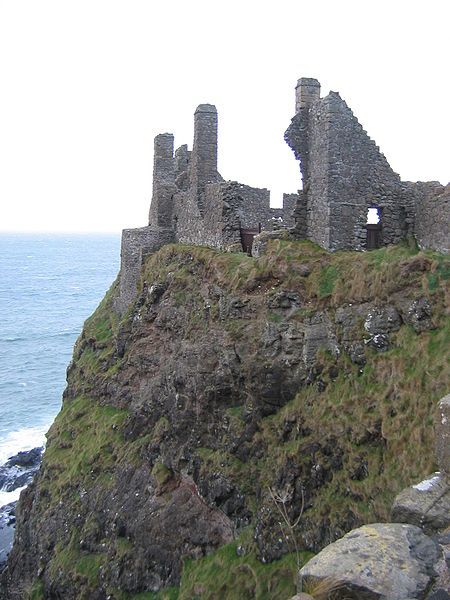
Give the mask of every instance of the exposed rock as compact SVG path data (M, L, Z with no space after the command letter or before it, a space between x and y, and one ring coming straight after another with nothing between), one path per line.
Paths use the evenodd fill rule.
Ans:
M425 480L402 491L395 499L392 510L392 520L396 522L409 523L416 525L422 528L425 532L430 533L446 527L450 525L450 483L440 473L436 473Z
M378 523L364 526L349 533L339 540L328 546L306 564L300 571L300 575L319 581L331 576L342 584L343 588L336 593L339 598L348 597L348 593L356 593L358 600L396 600L410 598L422 598L435 575L433 567L439 558L439 546L416 526L396 523L388 524Z
M41 460L43 451L43 447L25 451L19 452L16 456L10 457L6 463L0 467L0 489L9 492L13 491L30 483L36 471L39 467Z
M383 333L385 334L399 329L401 325L401 319L395 307L389 305L384 307L375 307L370 310L367 315L364 323L364 327L370 334L374 335Z
M390 345L388 334L380 333L374 335L367 340L366 339L366 344L379 351L383 352L389 349Z
M335 321L339 328L343 340L347 341L354 340L360 333L360 326L367 315L369 304L350 304L348 305L337 308L335 315Z
M15 455L9 458L5 465L6 467L16 466L25 468L38 467L40 463L42 456L43 451L43 447L38 447L40 448L35 448L28 451L22 451Z
M319 350L328 350L334 356L339 356L339 347L329 318L326 313L318 312L309 319L305 320L305 344L303 350L303 358L306 366L311 367L315 363L316 355Z
M7 558L13 542L15 525L15 510L16 502L4 506L0 510L0 572L1 572L6 563Z
M295 291L281 290L275 293L272 297L269 298L269 307L277 309L285 309L285 310L299 307L301 304L301 298L299 293Z
M434 591L429 595L427 600L450 600L450 594L445 590L441 588Z
M44 463L32 485L23 492L19 501L15 544L3 575L12 597L23 585L33 587L38 573L46 598L105 598L111 589L127 595L155 592L169 586L186 585L181 576L183 561L208 555L249 526L233 549L266 563L279 558L292 569L292 561L282 556L292 551L294 540L280 532L281 514L267 492L269 488L282 498L290 521L294 523L305 506L294 539L300 550L318 551L368 518L374 521L387 511L394 492L407 485L417 471L417 455L432 455L432 442L426 422L409 419L411 401L421 414L430 414L431 391L445 390L444 354L418 362L416 375L426 382L415 395L407 359L394 364L388 354L382 362L367 351L368 369L356 368L339 350L351 351L354 363L365 363L364 321L375 304L369 289L374 274L368 255L336 257L344 278L351 277L356 259L361 266L363 283L349 305L337 295L320 296L321 280L335 259L308 244L273 242L262 261L189 247L167 248L148 259L141 274L140 293L121 322L112 311L116 286L87 323L75 349L62 409L50 431ZM423 439L423 445L398 451L388 441L398 425L410 439ZM387 336L396 325L395 316L390 319L391 289L399 290L388 278L386 270L386 304L378 300L378 310L386 310ZM411 348L398 347L406 358L417 354L427 341L412 335ZM422 289L422 275L408 277L407 297ZM388 469L395 480L387 493L377 499ZM443 293L435 294L436 314L443 314ZM211 594L228 595L218 584ZM87 566L92 570L92 578L81 577ZM306 264L310 273L306 281L301 266ZM435 375L432 381L425 378L424 369ZM259 564L262 573L275 572ZM444 346L439 332L437 348ZM372 318L368 328L377 331ZM399 379L393 387L392 373Z
M366 362L365 347L362 342L354 342L347 346L346 349L349 355L352 362L359 365L363 366Z
M370 309L364 321L364 329L372 336L366 342L366 344L381 352L388 350L390 345L389 333L398 330L401 324L401 319L395 307L389 305L384 307L377 306Z
M398 303L402 318L404 322L412 326L417 333L435 328L432 319L432 308L429 299L423 296L422 296L412 300L406 300L400 299Z
M450 477L450 393L439 401L435 421L436 451L436 455L439 467L443 473Z

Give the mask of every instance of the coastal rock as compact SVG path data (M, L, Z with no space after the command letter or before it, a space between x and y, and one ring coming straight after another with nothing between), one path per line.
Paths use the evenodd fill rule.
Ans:
M431 593L431 594L428 598L428 600L450 600L450 594L445 590L441 588L437 590Z
M11 492L27 485L31 482L35 473L39 467L42 457L43 447L27 451L23 451L9 458L7 462L0 467L0 490Z
M326 547L300 570L300 577L318 581L331 577L342 585L337 593L337 598L348 598L349 593L356 594L357 600L396 600L410 598L422 598L435 576L433 567L439 558L439 546L416 526L396 523L386 524L378 523L364 526L350 532L336 542Z
M333 356L337 357L340 351L334 331L330 320L327 314L323 312L317 312L313 317L306 319L304 324L305 332L305 343L303 349L303 359L306 367L310 368L314 365L318 351L323 350L329 351Z
M38 447L27 451L22 451L8 459L5 466L16 466L26 468L38 467L41 461L42 455L44 448L42 447Z
M442 474L438 472L417 484L410 487L402 491L395 499L392 510L392 520L396 522L409 523L416 525L422 528L425 532L429 533L450 526L450 485L448 481Z
M13 542L15 526L15 513L16 501L0 508L0 573L2 570L6 563L9 552Z

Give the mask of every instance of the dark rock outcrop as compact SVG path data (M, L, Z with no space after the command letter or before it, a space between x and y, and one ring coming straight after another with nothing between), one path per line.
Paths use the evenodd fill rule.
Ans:
M86 324L74 350L63 407L50 430L42 466L32 484L23 492L17 508L17 534L2 581L9 600L24 586L48 598L104 598L152 592L181 584L185 559L201 559L242 534L250 538L244 549L262 566L298 549L316 552L364 522L385 519L394 495L418 475L424 475L432 469L432 435L425 416L446 384L443 347L443 295L438 290L429 300L437 330L416 332L405 326L399 295L412 299L427 286L428 270L414 270L406 280L398 277L405 264L405 251L401 248L402 266L393 263L391 248L385 265L363 254L333 256L311 245L271 239L264 257L257 259L200 248L168 246L147 259L136 301L123 318L113 311L118 292L115 286ZM377 335L388 335L390 347L378 354L366 341ZM432 343L436 358L423 354L413 370L410 363L426 344ZM281 504L289 523L301 523L289 533L279 528ZM422 443L411 448L408 443L412 435ZM427 381L431 374L433 385L415 383Z

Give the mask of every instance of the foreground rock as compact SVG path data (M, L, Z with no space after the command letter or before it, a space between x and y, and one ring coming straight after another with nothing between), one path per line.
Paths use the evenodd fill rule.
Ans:
M442 474L438 472L423 481L404 490L397 496L394 502L392 510L392 520L397 522L414 524L422 528L425 532L430 534L436 531L450 526L450 485L447 479Z
M364 526L352 531L336 542L329 545L303 567L300 572L301 577L319 581L332 577L341 583L342 587L337 593L340 598L348 598L350 593L356 594L357 600L383 600L422 599L435 576L434 567L440 556L439 546L416 526L396 523L388 524L379 523Z

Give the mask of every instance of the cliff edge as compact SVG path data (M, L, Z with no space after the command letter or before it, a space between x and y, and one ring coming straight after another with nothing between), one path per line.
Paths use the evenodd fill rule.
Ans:
M123 599L166 598L286 598L294 593L297 565L349 530L374 521L386 521L396 493L434 470L433 406L447 392L448 372L445 350L448 343L448 264L442 255L405 246L383 248L369 253L341 252L331 254L309 242L269 240L265 255L257 258L199 247L168 245L145 259L138 294L124 317L114 310L119 287L115 284L83 329L69 367L62 409L50 430L42 466L34 482L22 494L17 510L16 540L2 581L5 598Z

